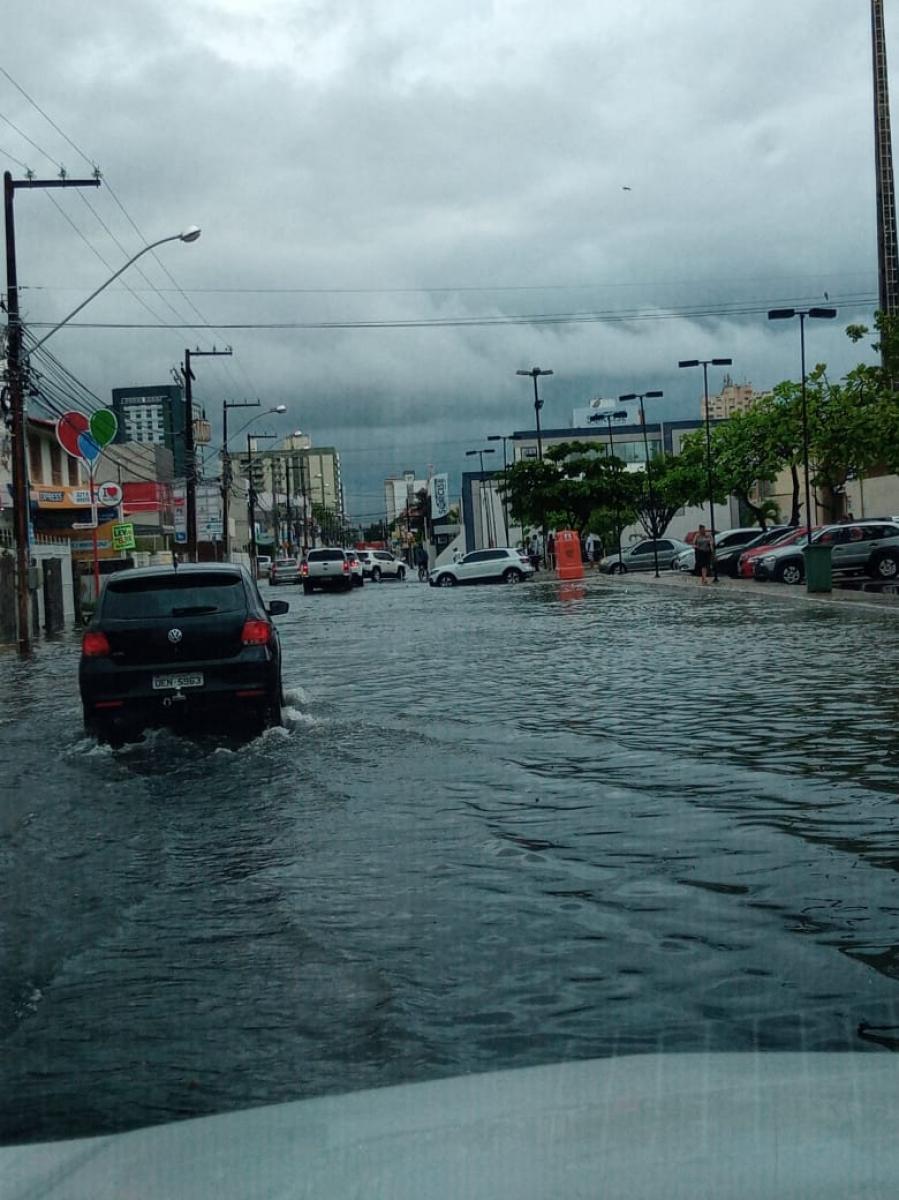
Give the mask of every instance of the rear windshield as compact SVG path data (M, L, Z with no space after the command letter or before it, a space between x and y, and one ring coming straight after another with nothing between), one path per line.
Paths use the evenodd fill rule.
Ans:
M275 564L276 567L289 567L297 565L297 560L292 558L285 559L279 559Z
M321 550L313 550L308 553L308 561L342 561L344 557L343 551L338 550L330 550L325 549Z
M151 617L184 617L241 611L247 607L241 577L218 574L191 573L183 576L141 577L111 581L107 585L103 594L102 615L109 618L130 620Z

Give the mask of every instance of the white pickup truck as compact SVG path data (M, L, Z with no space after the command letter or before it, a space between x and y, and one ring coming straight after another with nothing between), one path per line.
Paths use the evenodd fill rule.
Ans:
M344 550L337 548L321 547L309 550L300 570L305 594L311 594L316 588L335 590L348 590L354 585L349 560Z

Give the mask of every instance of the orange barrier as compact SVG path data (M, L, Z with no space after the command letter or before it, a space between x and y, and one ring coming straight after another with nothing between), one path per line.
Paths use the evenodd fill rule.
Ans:
M584 578L584 568L582 560L580 539L577 531L567 530L556 531L555 538L555 552L557 576L562 580L570 580Z

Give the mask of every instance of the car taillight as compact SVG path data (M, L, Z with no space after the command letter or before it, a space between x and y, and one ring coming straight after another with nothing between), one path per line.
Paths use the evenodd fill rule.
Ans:
M349 562L346 560L344 560L343 565L343 569L344 573L348 573L350 568Z
M89 657L97 657L108 656L111 652L110 644L105 633L96 631L88 631L83 635L82 644L82 655Z
M272 626L268 621L257 619L247 619L244 624L241 637L243 645L267 645L271 639Z
M300 570L303 576L308 576L308 565L306 562L302 562Z

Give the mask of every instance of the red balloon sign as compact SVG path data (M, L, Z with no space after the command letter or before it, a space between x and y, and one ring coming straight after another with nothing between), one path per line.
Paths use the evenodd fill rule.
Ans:
M78 440L81 435L89 431L89 421L86 415L77 411L68 411L57 420L57 438L63 449L71 456L80 458L82 455Z

